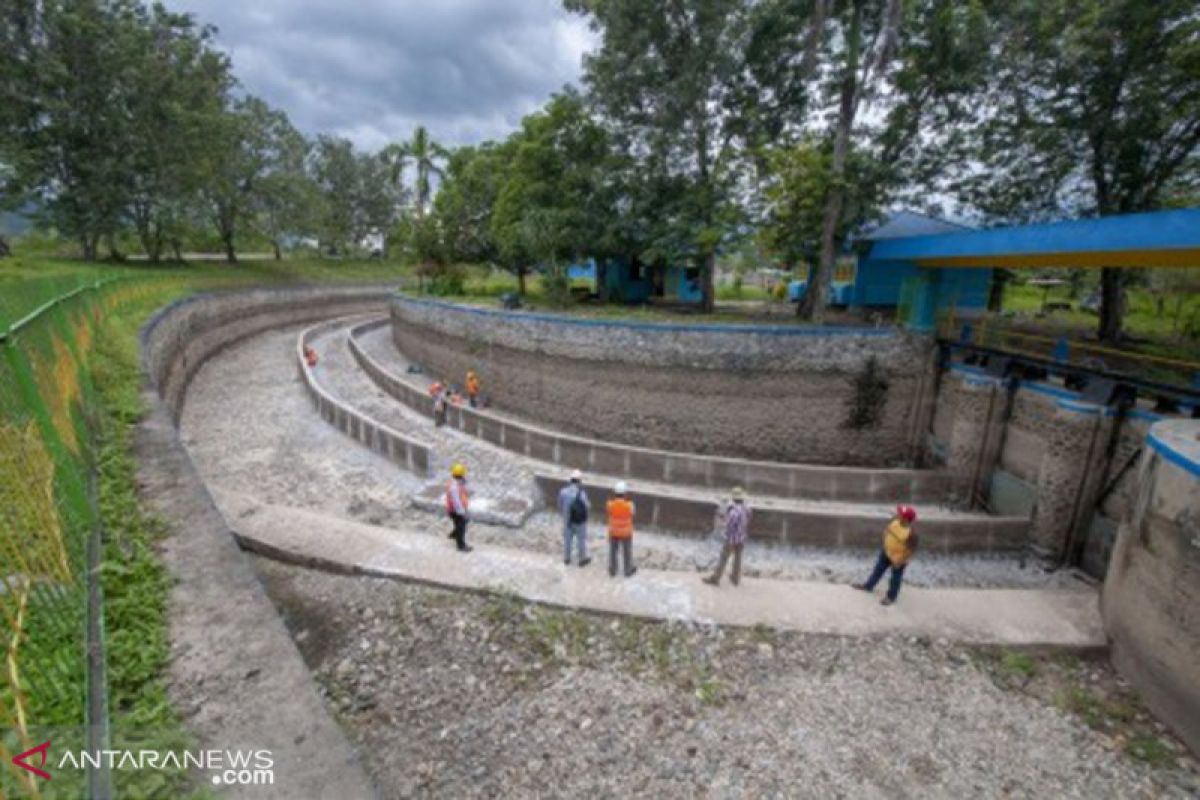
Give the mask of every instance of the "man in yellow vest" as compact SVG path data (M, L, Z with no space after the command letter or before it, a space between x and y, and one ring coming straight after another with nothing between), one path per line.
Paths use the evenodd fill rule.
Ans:
M466 533L468 521L468 504L469 500L466 484L466 467L460 463L455 463L451 469L451 479L447 485L445 496L445 505L448 516L452 519L453 528L448 537L455 540L459 552L470 552L473 548L466 544Z
M916 510L910 505L900 505L884 532L882 547L873 571L866 582L853 584L854 588L866 591L872 591L888 569L892 569L886 597L881 601L884 606L892 605L896 600L901 587L904 571L917 547L917 537L913 529L917 516Z
M609 575L615 577L617 573L618 551L622 554L624 577L630 577L637 571L632 562L631 545L633 533L633 521L635 513L635 506L628 498L628 487L624 481L618 481L615 487L615 496L609 499L606 506L607 512L609 543Z

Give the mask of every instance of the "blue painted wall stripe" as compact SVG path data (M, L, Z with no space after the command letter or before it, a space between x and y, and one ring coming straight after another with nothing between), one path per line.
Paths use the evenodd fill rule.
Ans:
M1167 461L1180 467L1194 476L1200 478L1200 463L1191 459L1151 433L1147 438L1149 445Z
M849 326L822 326L722 324L715 323L697 324L656 323L574 318L562 315L505 311L397 295L398 299L406 303L448 309L458 312L497 317L518 321L533 321L598 328L623 328L653 332L692 332L748 334L790 337L854 336L878 338L895 337L899 334L891 328L861 328Z

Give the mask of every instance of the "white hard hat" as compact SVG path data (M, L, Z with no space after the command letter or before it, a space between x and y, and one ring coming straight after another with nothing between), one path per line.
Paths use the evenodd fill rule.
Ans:
M628 487L625 481L618 481L615 486L615 493L619 495L625 495L628 491Z
M582 474L580 470L576 469L571 472L570 477L570 481L582 481Z

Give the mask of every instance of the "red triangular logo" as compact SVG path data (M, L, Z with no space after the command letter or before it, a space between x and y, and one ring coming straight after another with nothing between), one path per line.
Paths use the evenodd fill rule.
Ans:
M50 741L46 741L40 745L13 757L12 762L16 765L37 775L47 780L51 779L50 774L39 768L45 766L47 758L47 750L50 745ZM25 759L34 754L40 755L40 762L37 767L25 762Z

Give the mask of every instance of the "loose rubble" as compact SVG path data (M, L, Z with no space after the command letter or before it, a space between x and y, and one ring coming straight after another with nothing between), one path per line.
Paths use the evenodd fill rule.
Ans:
M863 639L778 633L765 629L721 629L615 619L534 607L514 597L485 597L387 581L330 575L258 559L257 568L327 697L385 797L579 796L728 797L792 796L1058 797L1189 797L1200 791L1195 763L1141 710L1134 706L1111 730L1093 719L1099 711L1069 698L1126 696L1106 662L981 651L938 640L897 637ZM1057 682L1042 680L1037 670L1058 674Z

